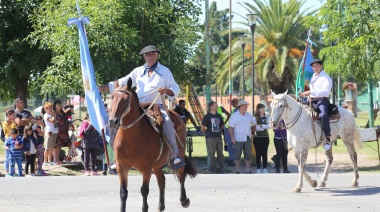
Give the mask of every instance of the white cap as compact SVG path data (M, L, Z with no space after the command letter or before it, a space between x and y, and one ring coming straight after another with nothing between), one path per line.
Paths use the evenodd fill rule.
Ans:
M249 105L249 103L244 100L240 100L238 103L238 107L242 105Z

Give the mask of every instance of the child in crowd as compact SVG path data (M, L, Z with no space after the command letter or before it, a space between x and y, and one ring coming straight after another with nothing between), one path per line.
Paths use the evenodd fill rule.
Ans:
M58 132L58 126L57 122L55 118L56 115L54 111L53 112L53 107L52 103L48 102L45 102L44 105L45 112L44 117L44 122L46 126L45 129L45 137L46 143L45 141L46 148L44 154L44 158L45 166L48 165L53 165L52 159L53 160L52 156L56 143Z
M36 146L37 152L36 157L38 160L37 164L38 170L37 174L41 176L47 176L47 175L42 168L44 160L44 130L43 132L44 125L43 118L40 116L36 116L36 123L33 124L32 128L36 136Z
M23 147L22 136L19 135L19 130L18 132L17 128L12 128L11 131L11 135L6 141L4 144L4 148L11 151L9 151L10 167L10 171L9 176L17 176L22 177L22 157ZM15 174L15 165L17 162L18 170L18 175Z
M24 149L26 153L25 173L27 177L34 177L35 175L35 165L36 151L37 153L36 146L36 139L34 136L32 128L28 125L26 125L24 129L24 133L23 138ZM29 165L31 168L31 173L29 176Z
M2 127L2 128L4 132L4 143L11 135L11 129L17 127L15 123L15 111L12 109L8 108L6 112L6 114L7 120L3 122ZM10 164L9 154L10 150L5 149L5 155L4 166L6 173L6 177L8 177L10 176L9 171L9 162Z

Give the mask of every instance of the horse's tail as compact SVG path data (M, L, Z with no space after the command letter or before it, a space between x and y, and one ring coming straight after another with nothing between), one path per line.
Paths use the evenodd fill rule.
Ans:
M185 174L190 176L190 178L192 178L196 177L197 173L198 173L195 167L188 157L185 154L185 163L186 163L184 168L184 172Z
M354 141L355 149L362 149L363 147L362 141L361 140L361 136L359 130L356 125L355 123L355 130Z

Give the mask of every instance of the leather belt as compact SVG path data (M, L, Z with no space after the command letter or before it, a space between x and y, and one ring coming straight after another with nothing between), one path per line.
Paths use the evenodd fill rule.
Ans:
M320 100L329 100L329 97L320 97L316 98L311 98L311 101Z

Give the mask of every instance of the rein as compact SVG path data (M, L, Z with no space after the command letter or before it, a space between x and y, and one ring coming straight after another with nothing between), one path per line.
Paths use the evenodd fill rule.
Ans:
M147 94L139 98L139 100L143 98L152 94L158 90L157 88L156 90L154 90Z
M132 127L142 118L146 115L146 114L151 108L155 103L160 95L160 93L157 93L156 97L155 98L151 104L149 105L148 109L144 111L145 112L141 114L135 121L130 124L126 126L124 126L122 125L122 121L125 115L127 115L128 112L129 114L130 108L130 102L129 100L129 105L127 110L124 112L123 113L120 119L121 120L120 127L122 127L123 130L126 130Z

